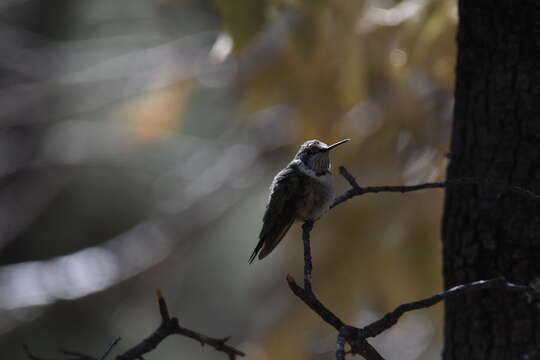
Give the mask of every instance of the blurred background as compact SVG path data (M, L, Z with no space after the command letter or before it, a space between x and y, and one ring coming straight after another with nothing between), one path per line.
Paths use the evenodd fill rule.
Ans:
M0 13L0 358L25 359L21 344L28 344L35 354L53 359L60 347L100 356L115 337L123 337L113 353L119 353L139 342L158 326L160 320L153 289L161 288L172 312L188 328L216 337L232 336L231 343L247 353L247 359L333 359L336 334L291 293L284 279L288 273L301 280L303 264L300 230L297 224L270 257L249 266L247 261L257 242L269 186L275 173L285 166L306 139L316 138L329 143L348 137L353 140L333 153L334 168L344 164L362 185L400 185L443 179L451 118L456 10L452 0L91 0L1 0ZM401 303L428 296L442 289L439 232L443 192L431 190L407 194L364 195L337 207L318 222L312 235L315 289L321 300L351 325L363 326ZM440 354L441 306L413 313L372 343L391 360L434 359ZM226 356L183 337L169 338L146 359L222 359ZM343 192L349 185L338 175L337 188Z

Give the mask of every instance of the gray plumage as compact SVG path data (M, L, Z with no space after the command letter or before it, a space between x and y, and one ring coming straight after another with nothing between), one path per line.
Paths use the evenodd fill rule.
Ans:
M270 188L270 194L263 220L263 226L259 236L259 241L249 260L249 264L257 257L262 260L276 247L296 220L316 220L326 212L334 199L335 194L334 179L330 169L329 150L350 140L346 139L329 146L318 140L309 140L302 145L294 158L288 166L279 172L275 177Z

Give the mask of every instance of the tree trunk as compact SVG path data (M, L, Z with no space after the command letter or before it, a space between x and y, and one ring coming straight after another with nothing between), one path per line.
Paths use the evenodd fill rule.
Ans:
M448 179L475 178L485 183L477 186L461 185L448 188L446 193L442 233L445 288L461 283L502 276L515 283L528 284L540 275L540 202L507 190L509 185L516 185L540 193L540 0L459 0L458 56L457 61L454 119ZM528 303L523 296L506 294L495 290L457 298L447 301L445 311L445 333L443 358L448 360L483 359L522 359L527 352L540 346L540 310L536 305Z

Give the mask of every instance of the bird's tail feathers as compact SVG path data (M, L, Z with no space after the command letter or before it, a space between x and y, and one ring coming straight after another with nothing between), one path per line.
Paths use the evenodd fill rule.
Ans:
M251 264L257 256L264 244L264 243L263 239L260 239L257 245L249 259L249 264Z

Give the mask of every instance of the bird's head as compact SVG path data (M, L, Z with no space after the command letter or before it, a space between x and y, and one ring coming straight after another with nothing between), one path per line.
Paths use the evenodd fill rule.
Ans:
M306 141L300 148L295 158L301 161L308 167L317 173L323 172L329 170L330 166L329 153L330 150L350 140L351 139L345 139L331 145L328 145L318 140L315 139Z

